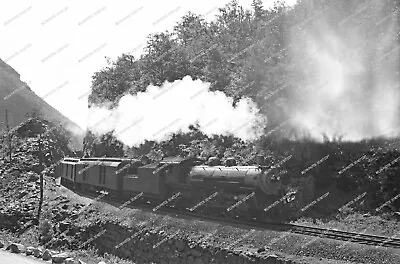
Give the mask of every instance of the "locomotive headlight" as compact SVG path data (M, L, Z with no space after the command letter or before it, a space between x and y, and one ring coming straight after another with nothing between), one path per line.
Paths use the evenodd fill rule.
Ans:
M261 189L265 193L271 195L277 195L282 187L281 178L280 176L281 172L279 168L272 168L267 170L263 170L259 177L259 185Z

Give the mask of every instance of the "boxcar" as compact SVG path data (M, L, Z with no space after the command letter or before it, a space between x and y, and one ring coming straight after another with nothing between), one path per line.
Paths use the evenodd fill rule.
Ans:
M131 195L143 192L145 196L150 197L154 196L155 197L163 197L165 189L164 182L160 178L159 173L153 173L159 165L159 163L154 163L143 166L137 168L136 173L132 170L123 176L123 190L125 194Z
M95 190L104 190L118 194L122 193L123 185L122 187L123 181L122 176L132 171L135 172L137 167L141 165L140 161L126 158L81 158L77 165L79 169L76 179L76 181L78 188L90 189Z
M79 161L79 159L75 158L64 158L64 159L61 163L61 184L68 187L72 188L74 185L76 179L77 171L77 166L76 166Z

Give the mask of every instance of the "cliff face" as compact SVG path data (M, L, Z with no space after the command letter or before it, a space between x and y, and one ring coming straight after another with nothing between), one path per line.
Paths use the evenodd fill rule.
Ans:
M82 149L82 143L84 132L80 127L63 115L57 110L46 102L32 91L28 85L20 80L20 75L9 65L0 59L0 130L4 130L6 127L6 121L5 110L8 109L8 117L10 128L17 126L28 119L26 115L31 113L35 109L39 109L44 118L55 123L59 123L64 124L64 127L74 133L74 137L71 143L71 147L75 149Z

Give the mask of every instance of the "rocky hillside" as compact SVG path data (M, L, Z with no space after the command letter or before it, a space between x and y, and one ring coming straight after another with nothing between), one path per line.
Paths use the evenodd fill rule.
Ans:
M74 155L68 146L68 133L63 129L45 120L35 119L31 118L23 123L14 130L12 134L13 142L12 160L10 162L7 152L6 145L3 139L0 139L0 178L0 206L5 210L0 212L0 221L6 228L13 226L12 230L22 230L32 225L35 218L34 209L37 207L39 187L38 182L40 173L43 173L46 177L54 175L60 161L63 157ZM18 212L16 215L17 219L11 219L5 220L3 215L8 215L13 212ZM42 135L40 141L38 136L39 132ZM24 201L30 202L24 205ZM40 156L42 161L40 163Z
M82 147L83 132L81 128L63 115L57 110L51 106L40 97L33 92L27 84L20 80L20 74L17 72L10 66L0 59L0 120L1 124L0 131L6 128L5 110L8 109L9 117L9 125L13 127L17 126L24 121L28 119L26 115L31 113L35 109L39 109L43 115L44 118L55 123L65 124L64 127L75 132L74 138L72 140L72 146L76 149L81 149Z

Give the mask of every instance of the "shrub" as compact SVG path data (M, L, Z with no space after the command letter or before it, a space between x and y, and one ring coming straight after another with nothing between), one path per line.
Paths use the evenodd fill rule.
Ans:
M53 224L51 220L51 213L47 211L42 214L41 220L39 224L39 236L40 243L42 243L44 244L49 242L52 238L54 233L53 230Z

